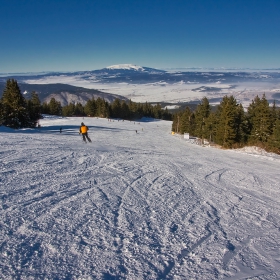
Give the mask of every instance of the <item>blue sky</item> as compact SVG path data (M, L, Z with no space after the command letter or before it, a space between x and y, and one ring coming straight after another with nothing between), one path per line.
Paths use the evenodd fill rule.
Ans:
M1 13L0 18L0 73L17 72L62 71L91 70L98 69L115 64L129 63L148 67L163 68L197 67L280 68L280 0L274 0L94 0L0 0Z

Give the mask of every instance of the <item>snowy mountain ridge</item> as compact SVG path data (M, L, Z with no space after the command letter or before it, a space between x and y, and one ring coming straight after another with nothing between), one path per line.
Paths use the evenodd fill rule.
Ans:
M112 65L104 68L100 70L95 70L90 72L93 73L97 73L103 70L107 70L112 71L116 74L117 74L121 75L117 77L121 78L122 74L129 75L133 80L134 78L138 79L138 77L145 77L145 80L149 80L149 76L157 74L161 74L168 73L164 70L163 70L141 66L136 65L132 64L118 64L116 65Z
M95 98L95 99L99 98L103 99L109 103L113 102L117 98L121 100L129 100L121 95L119 95L98 90L74 86L69 85L65 83L66 84L57 83L56 81L49 83L44 84L44 83L40 84L38 80L37 83L39 84L18 83L20 88L26 98L30 98L31 92L36 91L42 103L44 102L49 103L52 97L61 103L62 106L65 106L71 103L75 104L80 103L83 105L85 105L89 99ZM0 81L0 97L5 87L5 83Z
M144 71L144 68L143 67L131 64L120 64L118 65L112 65L105 68L105 69L116 70L131 70L140 71Z

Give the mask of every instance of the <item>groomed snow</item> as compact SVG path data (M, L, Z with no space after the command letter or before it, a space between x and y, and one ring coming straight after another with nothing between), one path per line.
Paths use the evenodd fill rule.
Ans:
M199 279L280 279L280 161L277 155L257 153L253 156L245 150L236 152L199 146L185 142L182 137L171 135L171 122L145 119L135 122L90 118L62 118L48 117L41 121L42 129L25 129L16 131L0 126L0 234L0 279ZM77 131L82 120L88 127L93 143L84 145Z

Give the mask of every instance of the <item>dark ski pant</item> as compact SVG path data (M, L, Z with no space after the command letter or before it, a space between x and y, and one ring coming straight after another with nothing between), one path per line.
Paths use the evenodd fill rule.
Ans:
M88 142L92 142L87 133L82 133L83 140L85 143L87 138Z

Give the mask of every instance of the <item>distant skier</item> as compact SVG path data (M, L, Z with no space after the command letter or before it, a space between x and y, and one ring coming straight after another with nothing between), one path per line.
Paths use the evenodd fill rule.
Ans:
M83 140L86 144L86 140L87 138L88 142L92 142L88 135L88 127L82 122L80 127L79 134L82 134L83 138Z

